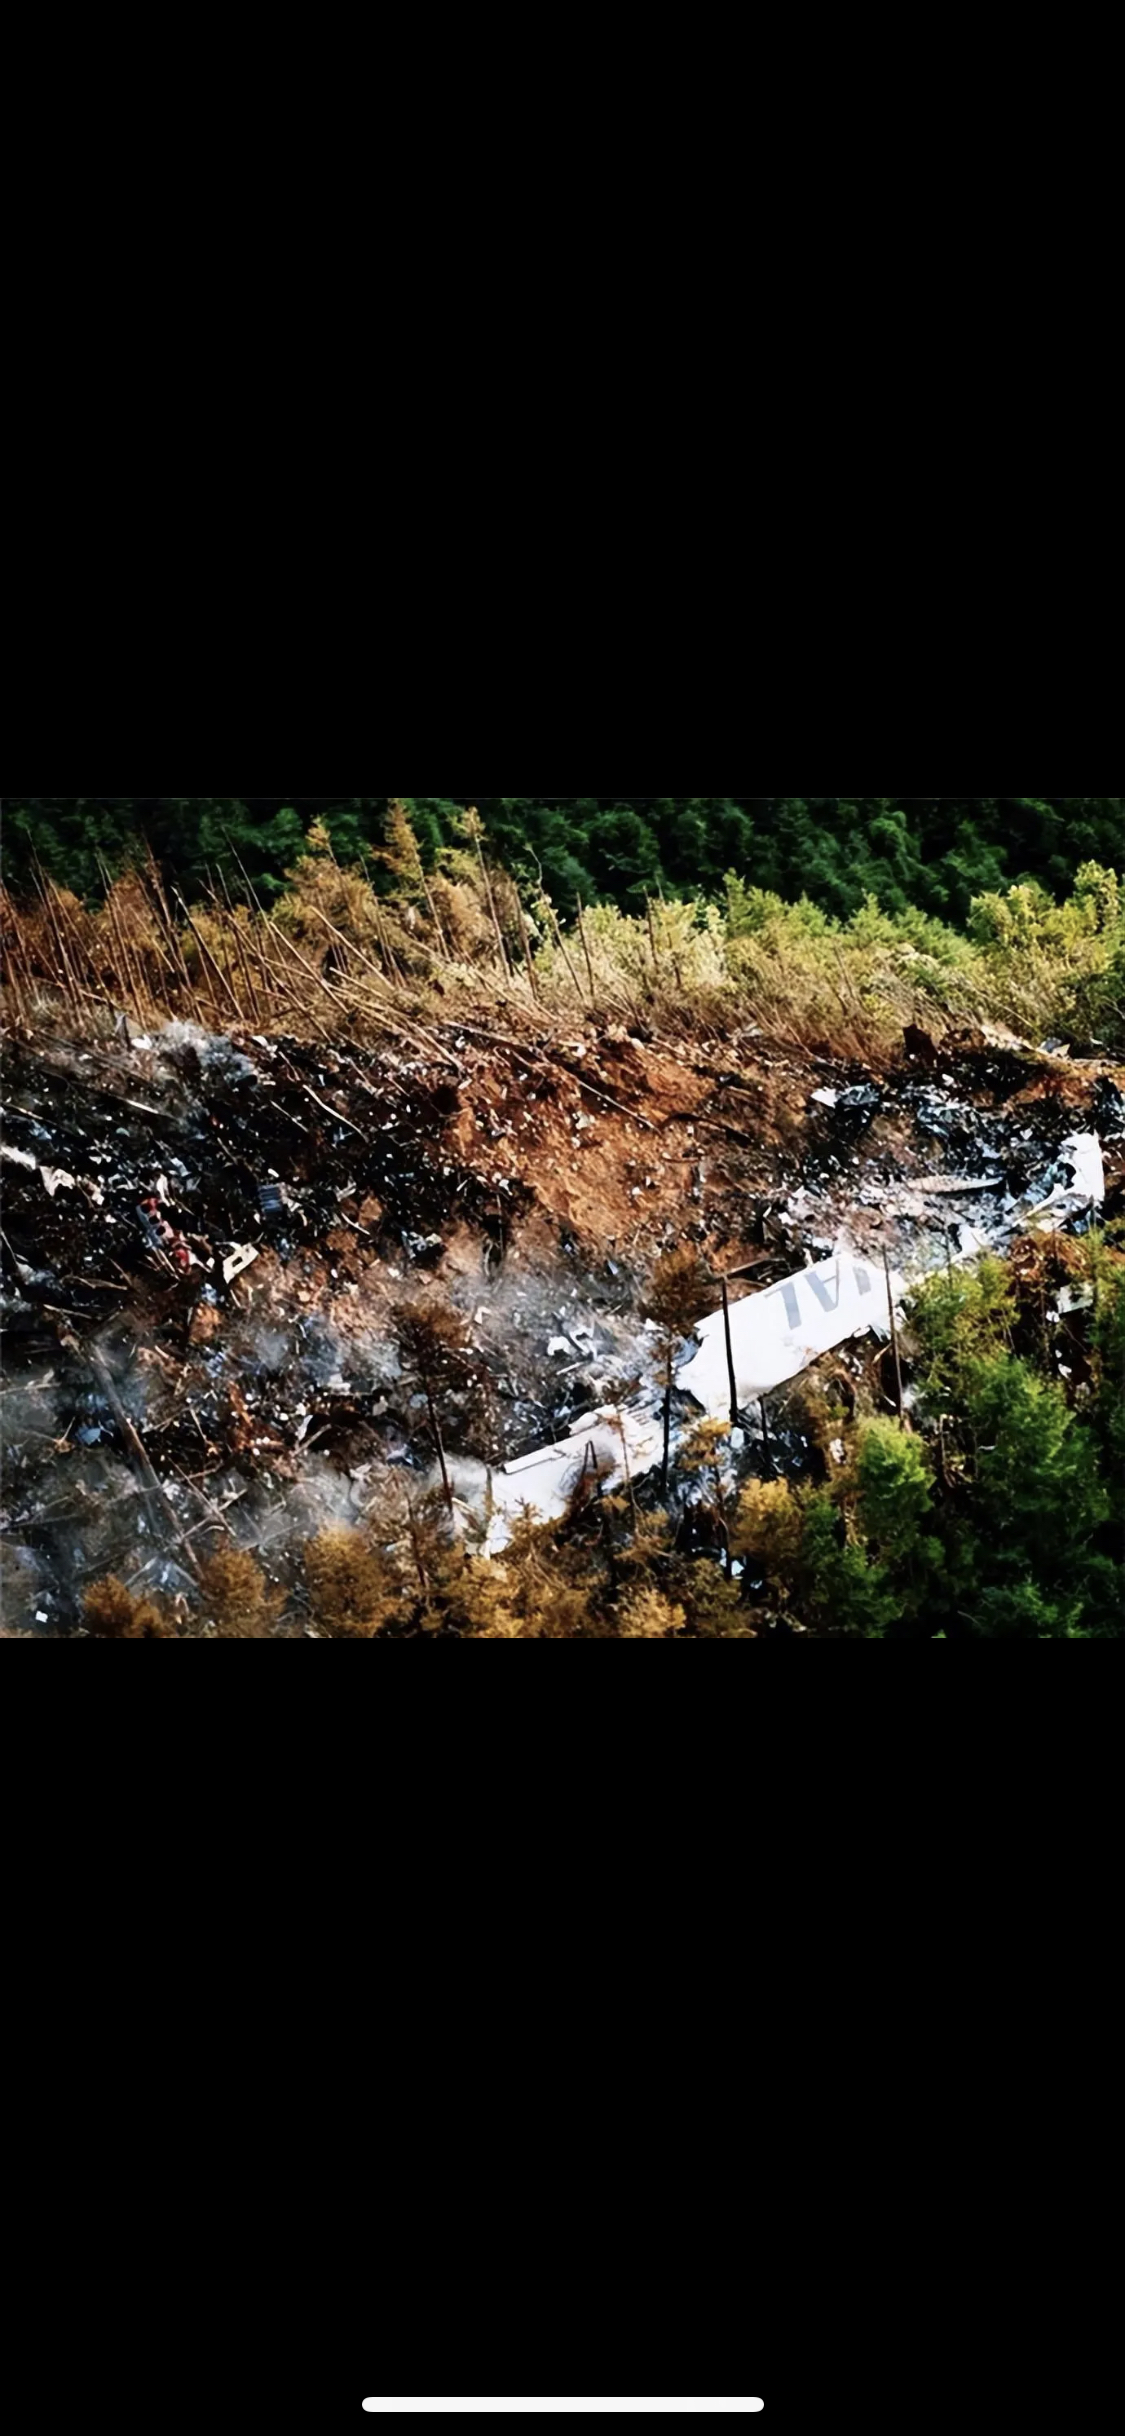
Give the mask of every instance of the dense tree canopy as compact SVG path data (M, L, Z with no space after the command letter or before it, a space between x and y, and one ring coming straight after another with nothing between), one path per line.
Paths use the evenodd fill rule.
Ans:
M467 798L408 798L427 860L456 837L459 814L475 799L496 854L516 875L542 879L558 905L570 911L578 895L638 907L646 891L687 892L717 889L728 871L791 900L807 895L834 915L849 916L872 894L893 914L911 906L962 923L975 896L1030 878L1062 896L1084 863L1120 866L1125 838L1125 799L1001 798ZM38 859L57 880L94 897L103 879L150 846L169 881L188 895L218 872L232 889L275 897L312 823L325 821L340 860L359 859L379 849L390 798L20 798L4 798L4 862L11 885L26 884Z

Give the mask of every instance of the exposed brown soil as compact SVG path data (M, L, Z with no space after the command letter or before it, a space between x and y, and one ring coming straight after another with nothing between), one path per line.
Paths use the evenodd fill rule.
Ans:
M193 1557L233 1536L272 1553L280 1579L300 1534L333 1513L346 1518L371 1467L432 1463L424 1405L392 1352L392 1311L406 1291L438 1292L462 1314L472 1358L445 1411L449 1449L458 1460L494 1464L543 1441L600 1392L626 1392L648 1357L637 1314L644 1275L661 1247L691 1239L717 1273L745 1271L741 1292L785 1274L846 1226L859 1239L890 1240L895 1195L935 1174L978 1173L983 1141L1013 1193L1083 1124L1112 1133L1125 1073L966 1039L873 1070L802 1055L745 1032L716 1049L644 1038L591 1022L584 1032L517 1039L451 1026L433 1055L413 1057L283 1040L218 1040L176 1025L145 1046L20 1037L7 1045L4 1094L4 1543L7 1613L45 1630L73 1628L84 1583L111 1565L136 1565L138 1533L165 1588L189 1590ZM222 1271L239 1245L257 1256L228 1284ZM1121 1143L1110 1166L1119 1205Z

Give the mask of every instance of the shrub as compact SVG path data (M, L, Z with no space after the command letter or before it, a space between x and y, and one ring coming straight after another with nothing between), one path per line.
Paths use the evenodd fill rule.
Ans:
M285 1606L285 1593L271 1588L264 1573L250 1553L230 1546L220 1550L202 1566L202 1590L207 1621L213 1625L221 1638L268 1638Z
M392 1620L398 1601L384 1558L365 1534L339 1527L324 1531L305 1547L304 1564L315 1622L329 1638L373 1638Z
M86 1624L95 1637L134 1640L154 1638L168 1639L177 1637L171 1618L160 1602L150 1597L132 1595L118 1577L110 1576L90 1588L84 1596L83 1605Z

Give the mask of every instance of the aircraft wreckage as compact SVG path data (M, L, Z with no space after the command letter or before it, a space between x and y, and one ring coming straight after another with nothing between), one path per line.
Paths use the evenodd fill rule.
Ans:
M732 1421L732 1363L739 1410L747 1410L800 1375L822 1357L868 1332L887 1338L902 1320L913 1281L841 1246L829 1259L810 1265L770 1289L729 1306L729 1319L721 1308L696 1325L697 1351L676 1373L676 1390L696 1403L703 1418ZM605 1488L649 1474L663 1458L663 1422L658 1398L650 1395L616 1409L603 1408L577 1421L565 1439L520 1458L492 1476L488 1550L496 1555L507 1545L514 1523L530 1510L543 1522L563 1519L585 1474L593 1470ZM1071 1136L1061 1147L1058 1181L1045 1199L1019 1214L1024 1229L1055 1233L1104 1203L1106 1186L1102 1145L1096 1133ZM958 1260L965 1262L1000 1244L1015 1225L1004 1221L990 1239L968 1224L959 1228Z

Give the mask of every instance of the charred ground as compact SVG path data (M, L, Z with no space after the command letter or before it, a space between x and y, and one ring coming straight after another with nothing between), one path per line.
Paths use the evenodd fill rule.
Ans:
M254 1035L217 1036L185 1023L97 1042L28 1034L10 1042L4 1084L4 1614L9 1627L51 1633L79 1630L88 1585L111 1572L178 1602L187 1629L200 1561L221 1548L250 1548L296 1604L283 1631L302 1631L300 1549L324 1524L359 1521L388 1468L425 1483L436 1456L426 1398L400 1357L398 1313L411 1300L456 1313L464 1351L443 1389L441 1425L459 1497L471 1513L487 1470L558 1434L595 1403L628 1395L651 1368L653 1348L640 1316L651 1262L672 1244L692 1243L717 1277L738 1272L737 1293L757 1290L846 1239L912 1268L933 1267L963 1219L993 1237L1076 1128L1099 1129L1111 1158L1110 1220L1120 1214L1125 1144L1120 1071L970 1036L912 1040L880 1067L811 1057L743 1030L714 1051L593 1019L563 1037L555 1026L522 1039L470 1025L450 1026L424 1056Z

